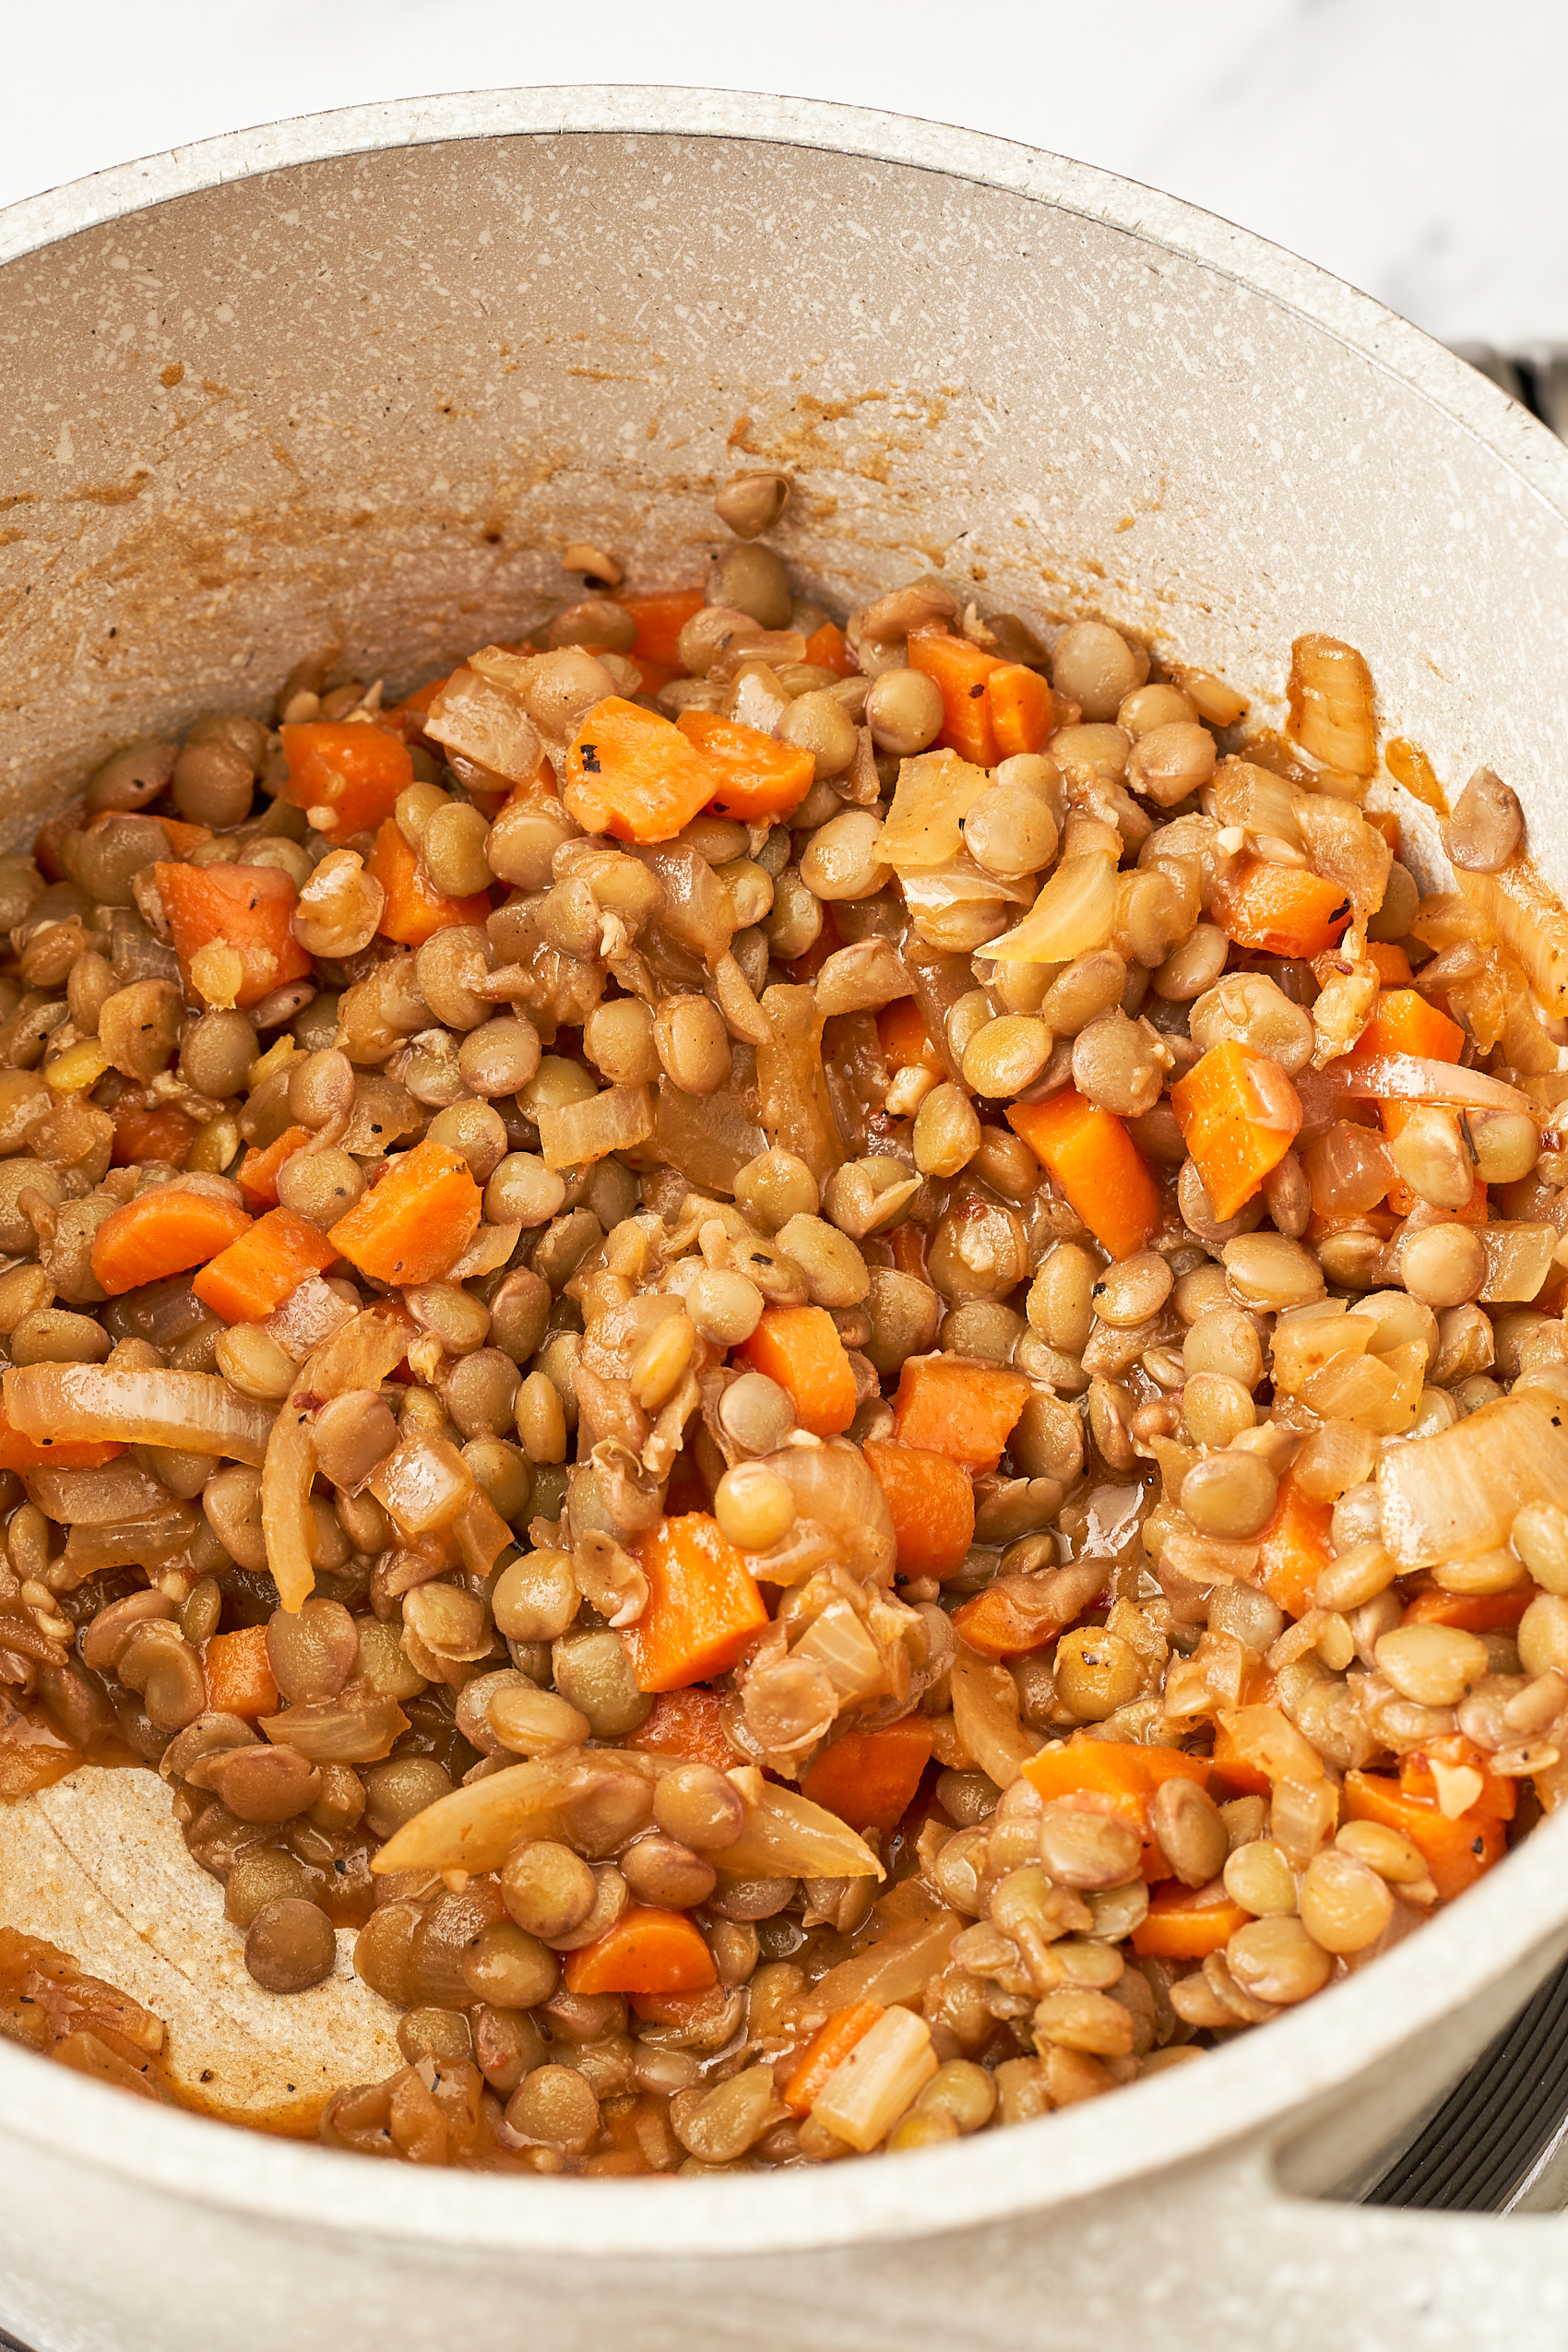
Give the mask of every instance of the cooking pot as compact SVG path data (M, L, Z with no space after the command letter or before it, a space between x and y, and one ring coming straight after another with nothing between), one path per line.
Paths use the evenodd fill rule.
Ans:
M1387 733L1415 738L1451 781L1487 759L1522 793L1544 866L1561 882L1568 454L1483 379L1365 298L1241 232L1145 189L1026 148L875 113L747 96L567 89L377 106L259 130L109 172L0 215L1 819L17 838L112 745L217 706L260 707L298 657L330 642L348 671L401 689L478 642L527 629L564 584L557 552L574 539L605 540L645 579L692 577L714 540L713 482L746 461L787 466L801 485L778 541L811 591L842 607L934 564L985 601L1045 620L1093 610L1253 689L1267 712L1295 634L1322 628L1365 649ZM1328 2200L1418 2121L1568 1947L1568 1821L1551 1820L1439 1918L1365 1971L1194 2066L1022 2127L898 2160L673 2184L503 2179L376 2165L144 2105L0 2045L0 2320L41 2352L251 2352L522 2342L543 2352L747 2346L747 2352L949 2352L974 2346L1208 2352L1218 2332L1277 2352L1557 2346L1568 2326L1568 2224L1375 2211Z

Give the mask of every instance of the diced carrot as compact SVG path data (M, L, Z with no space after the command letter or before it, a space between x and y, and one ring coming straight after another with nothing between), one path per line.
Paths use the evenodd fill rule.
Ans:
M1288 1075L1277 1062L1233 1039L1227 1039L1210 1049L1170 1091L1170 1105L1218 1218L1233 1218L1287 1155L1302 1123L1302 1105Z
M1100 1800L1135 1829L1146 1843L1141 1872L1149 1883L1170 1877L1172 1871L1152 1835L1150 1803L1166 1780L1181 1777L1206 1786L1210 1760L1173 1749L1098 1740L1075 1732L1068 1740L1049 1743L1024 1764L1023 1771L1047 1803L1075 1797Z
M1021 664L1008 663L988 674L985 683L985 700L992 731L995 756L999 760L1020 754L1038 753L1054 729L1054 699L1050 686L1039 673Z
M915 1713L874 1731L847 1731L819 1753L801 1782L802 1795L841 1818L859 1833L872 1828L891 1835L914 1799L932 1752L933 1736L930 1717Z
M1135 1825L1146 1838L1150 1833L1149 1807L1155 1794L1170 1778L1188 1778L1202 1787L1208 1780L1209 1760L1174 1748L1101 1740L1075 1732L1068 1740L1050 1742L1025 1764L1023 1771L1046 1803L1086 1793L1109 1798L1121 1816Z
M784 816L795 809L813 787L815 759L810 751L780 742L754 727L707 712L690 710L681 713L675 725L715 770L719 779L711 803L719 813L750 822Z
M1003 1662L1044 1649L1056 1640L1063 1626L1045 1610L1029 1607L1015 1578L999 1577L953 1612L951 1623L968 1647L995 1661Z
M124 1167L152 1160L182 1168L199 1131L198 1123L172 1104L152 1111L116 1103L112 1112L114 1131L112 1153L112 1164Z
M1353 1059L1361 1060L1379 1055L1400 1054L1454 1063L1458 1062L1466 1039L1462 1028L1410 987L1385 988L1381 989L1371 1018L1353 1049Z
M172 853L176 859L188 858L194 849L213 838L212 829L203 825L187 823L160 812L158 819L169 838Z
M1216 889L1210 919L1236 945L1288 957L1309 959L1336 944L1351 918L1352 908L1341 886L1303 869L1255 859Z
M744 1760L730 1740L724 1727L723 1705L718 1694L706 1689L692 1687L662 1693L656 1697L650 1714L625 1740L626 1746L651 1752L672 1754L708 1764L726 1773Z
M374 1280L400 1287L438 1279L469 1245L480 1220L481 1196L466 1159L454 1149L428 1139L389 1159L385 1176L329 1229L327 1238L336 1251Z
M55 1441L36 1439L14 1429L0 1398L0 1470L21 1472L42 1467L97 1467L125 1452L125 1445L119 1442L82 1440Z
M237 951L244 973L234 1002L243 1009L257 1003L275 989L311 971L311 960L290 929L298 894L290 876L275 867L219 863L197 867L187 863L157 861L152 870L181 967L187 997L200 1002L201 993L191 978L192 960L205 947L222 944Z
M340 1254L320 1229L281 1206L267 1213L200 1270L192 1285L195 1295L229 1324L259 1322L275 1311L309 1275L324 1272Z
M834 2013L809 2040L782 2093L786 2103L797 2115L805 2116L835 2070L885 2013L882 2004L868 2001L851 2004Z
M638 692L646 697L654 697L667 684L688 674L681 665L654 659L648 656L639 654L629 657L638 673Z
M769 1620L759 1588L740 1553L707 1513L694 1513L676 1518L666 1517L636 1547L650 1594L641 1616L622 1633L638 1686L646 1692L668 1692L713 1678L732 1667Z
M155 1187L113 1211L97 1230L91 1249L91 1267L97 1280L111 1297L208 1264L251 1226L247 1212L226 1201L181 1189L172 1182Z
M1371 962L1378 971L1381 986L1385 990L1408 987L1414 978L1407 952L1396 944L1383 941L1367 941L1364 959Z
M1507 1840L1502 1821L1468 1816L1449 1822L1436 1804L1408 1796L1394 1778L1351 1768L1345 1776L1343 1801L1347 1819L1375 1821L1400 1832L1411 1840L1425 1860L1441 1897L1451 1900L1472 1884L1502 1856Z
M1012 1370L949 1356L908 1359L902 1369L894 1405L896 1438L904 1445L941 1454L977 1475L994 1471L1031 1390L1028 1377Z
M1405 1609L1401 1624L1441 1624L1481 1634L1489 1632L1510 1630L1516 1625L1536 1592L1527 1578L1508 1591L1486 1595L1459 1595L1434 1589L1416 1593Z
M319 833L346 835L374 829L392 815L398 796L414 780L410 749L398 735L370 723L311 722L282 726L279 734L290 774L284 792L295 806L314 812L311 822Z
M838 1333L826 1309L809 1306L766 1308L750 1337L733 1352L779 1384L790 1397L800 1427L823 1439L842 1432L854 1418L858 1400L854 1373Z
M234 1176L246 1199L255 1208L269 1208L278 1206L277 1180L285 1160L312 1139L310 1130L296 1125L286 1127L268 1146L250 1148Z
M402 702L396 706L396 712L410 714L421 719L427 715L436 697L446 684L453 673L449 671L433 679L403 698Z
M975 765L989 767L996 765L999 754L987 692L988 678L1006 665L964 638L935 628L911 630L908 641L909 667L933 679L943 696L944 722L936 741Z
M1134 1950L1142 1956L1199 1960L1223 1948L1232 1935L1253 1916L1212 1887L1193 1888L1165 1885L1152 1897L1146 1916L1132 1935Z
M386 902L377 930L398 944L419 947L444 928L466 925L483 925L493 909L487 893L454 899L434 889L393 818L380 826L365 869L383 887Z
M1250 1757L1241 1753L1229 1723L1223 1716L1215 1728L1211 1762L1211 1787L1218 1798L1226 1799L1247 1794L1269 1795L1273 1784ZM1249 1707L1274 1704L1278 1696L1276 1677L1258 1666L1242 1680L1242 1705Z
M943 1578L960 1569L974 1541L975 1504L971 1480L961 1467L944 1453L897 1443L865 1441L863 1455L882 1487L894 1520L899 1570L908 1576Z
M910 1067L919 1067L940 1078L945 1077L945 1066L931 1039L923 1017L914 998L897 999L882 1009L875 1017L878 1036L890 1074Z
M1409 1100L1384 1100L1378 1105L1384 1141L1392 1142L1425 1105ZM1474 1177L1470 1200L1454 1213L1458 1222L1483 1226L1489 1219L1489 1193L1486 1181L1478 1174ZM1385 1195L1386 1207L1397 1220L1410 1215L1418 1206L1418 1196L1406 1181L1396 1175L1392 1178Z
M671 719L618 695L598 703L584 719L566 756L566 778L560 795L568 812L587 830L641 844L672 839L713 798L722 780L719 772Z
M832 670L839 679L855 673L844 633L836 623L829 621L823 624L806 637L804 659L807 663Z
M680 669L678 640L685 623L704 608L705 597L702 589L674 589L637 595L620 593L614 600L631 612L637 624L637 635L633 650L633 659L647 658Z
M1408 1752L1399 1760L1399 1782L1404 1795L1423 1801L1441 1803L1434 1763L1452 1771L1467 1769L1479 1776L1480 1788L1459 1818L1483 1818L1506 1822L1515 1818L1517 1805L1517 1785L1514 1778L1491 1771L1486 1752L1459 1733L1435 1736L1420 1750Z
M1300 1618L1312 1605L1316 1581L1334 1556L1329 1542L1332 1506L1305 1497L1289 1473L1282 1481L1276 1508L1258 1537L1259 1559L1256 1580L1264 1591L1293 1618Z
M1160 1221L1159 1196L1155 1178L1119 1117L1088 1101L1070 1084L1039 1103L1016 1103L1005 1112L1008 1123L1033 1150L1070 1204L1105 1248L1118 1260L1141 1251Z
M589 1996L615 1993L659 1994L685 1993L703 1990L718 1981L715 1963L699 1930L686 1913L634 1904L605 1934L568 1954L564 1974L568 1991Z
M202 1655L208 1712L233 1715L250 1720L278 1713L281 1701L268 1659L266 1625L252 1625L209 1637Z

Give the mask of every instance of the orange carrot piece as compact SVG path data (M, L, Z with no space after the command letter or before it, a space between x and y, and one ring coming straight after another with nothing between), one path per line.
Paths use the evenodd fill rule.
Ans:
M1378 1105L1384 1141L1392 1142L1425 1105L1414 1101L1384 1100ZM1486 1181L1478 1174L1474 1178L1470 1200L1454 1213L1459 1222L1483 1226L1489 1219L1489 1194ZM1404 1179L1393 1176L1384 1197L1387 1208L1397 1220L1411 1214L1418 1206L1418 1196Z
M1255 860L1243 866L1215 892L1210 918L1236 945L1289 957L1309 959L1335 946L1351 919L1351 906L1341 886L1303 869Z
M916 1001L911 997L899 999L885 1006L875 1017L878 1036L890 1073L894 1074L915 1065L943 1079L945 1075L945 1065L932 1040Z
M1171 1108L1218 1218L1234 1217L1287 1154L1302 1124L1302 1106L1290 1080L1277 1062L1231 1039L1210 1049L1170 1092Z
M837 677L841 678L855 674L855 666L849 655L844 631L836 624L828 620L807 636L804 656L806 663L832 670Z
M386 1174L328 1230L327 1241L372 1280L403 1287L439 1278L469 1245L480 1220L481 1196L467 1162L456 1150L427 1139L387 1161Z
M1436 1803L1440 1801L1437 1780L1431 1765L1435 1763L1453 1770L1467 1768L1479 1775L1480 1789L1459 1819L1484 1818L1506 1822L1515 1818L1517 1806L1517 1781L1491 1770L1487 1753L1459 1733L1433 1737L1422 1749L1406 1753L1399 1762L1399 1781L1403 1794L1415 1800Z
M1277 1504L1258 1537L1260 1553L1256 1582L1292 1618L1300 1618L1312 1605L1316 1581L1333 1557L1328 1538L1333 1507L1305 1497L1289 1473L1281 1483Z
M1070 1084L1038 1104L1016 1103L1005 1112L1008 1123L1036 1154L1067 1200L1100 1242L1119 1260L1141 1251L1160 1221L1158 1189L1151 1171L1120 1119L1087 1100Z
M719 814L749 822L783 816L793 811L810 791L815 773L813 753L775 740L754 727L707 712L690 710L681 713L675 726L717 772L719 780L711 803Z
M1353 1059L1360 1060L1378 1055L1403 1054L1455 1064L1463 1050L1465 1033L1458 1024L1428 1002L1413 987L1387 988L1381 989L1371 1018L1353 1049Z
M192 1286L195 1295L229 1324L259 1322L275 1311L309 1275L324 1272L340 1254L320 1229L281 1206L267 1212L198 1273Z
M853 2003L834 2013L809 2040L782 2093L785 2102L800 2117L808 2114L830 2075L885 2013L883 2005L870 2001Z
M194 849L213 838L212 829L205 825L188 823L160 813L158 819L170 840L172 850L176 859L188 858Z
M987 693L987 682L994 672L1008 666L966 639L934 628L912 630L908 640L909 667L933 679L942 695L945 719L935 742L980 766L994 766L999 755Z
M397 714L411 714L420 719L427 715L434 700L447 683L454 672L448 671L429 681L405 697L395 708Z
M997 759L1039 752L1054 729L1054 700L1051 687L1039 673L1021 664L1007 663L991 672L985 682L985 703L991 723Z
M958 1358L935 1356L906 1360L894 1403L895 1435L902 1445L943 1455L977 1475L994 1471L1031 1390L1028 1377L1014 1371Z
M719 772L670 719L622 697L609 696L587 715L568 753L561 798L569 814L588 831L643 844L671 840L712 800L723 782Z
M1041 1650L1052 1644L1064 1628L1040 1610L1031 1609L1015 1586L1012 1577L1000 1577L953 1612L951 1623L968 1647L1000 1663Z
M380 826L365 869L382 886L386 897L378 929L383 935L401 945L421 946L443 928L484 924L493 908L487 892L453 899L437 891L425 875L395 821L389 818Z
M640 1618L622 1633L638 1686L648 1693L668 1692L713 1678L732 1667L769 1620L759 1588L740 1553L707 1513L694 1513L676 1518L664 1517L636 1548L650 1596Z
M1200 1960L1221 1949L1252 1915L1211 1887L1194 1889L1166 1886L1154 1895L1144 1921L1132 1933L1133 1949L1142 1956Z
M118 1104L112 1111L114 1130L112 1156L112 1164L124 1167L153 1160L182 1168L200 1129L196 1121L171 1104L151 1111Z
M848 1731L819 1753L801 1783L802 1795L841 1818L858 1833L875 1828L887 1835L896 1828L916 1795L933 1744L931 1719L917 1713L874 1731Z
M1441 1624L1478 1633L1513 1629L1536 1594L1528 1579L1507 1591L1490 1595L1458 1595L1434 1589L1416 1593L1404 1610L1401 1624Z
M318 832L345 835L374 829L392 815L398 796L414 780L410 753L399 736L371 723L311 722L282 726L279 736L290 773L284 793L294 805L315 813L311 820ZM429 690L432 700L440 683Z
M282 1702L268 1660L266 1625L253 1625L211 1636L204 1647L203 1661L208 1712L234 1715L249 1720L277 1713Z
M733 1352L782 1386L790 1396L801 1427L821 1438L836 1435L848 1428L855 1414L858 1399L854 1374L839 1335L827 1310L811 1305L766 1309L751 1336Z
M296 1125L288 1127L267 1147L251 1147L235 1173L235 1180L251 1206L259 1210L278 1206L277 1180L285 1159L311 1140L311 1131Z
M42 1467L96 1467L124 1453L126 1448L120 1442L83 1440L65 1441L40 1440L18 1431L12 1425L0 1398L0 1470L21 1472Z
M962 1566L974 1541L975 1508L972 1482L960 1466L944 1453L897 1443L868 1441L861 1450L884 1491L894 1522L899 1571L909 1576L940 1578L953 1574Z
M567 1990L578 1995L685 1993L703 1990L717 1983L716 1965L699 1930L686 1914L652 1906L633 1905L605 1934L568 1954L564 1973Z
M723 1704L716 1693L701 1688L689 1687L659 1693L647 1718L625 1740L626 1746L650 1752L671 1754L708 1764L726 1773L744 1760L730 1740L724 1727Z
M252 1220L244 1210L225 1201L185 1191L170 1182L144 1194L113 1211L95 1234L91 1253L92 1274L111 1298L207 1264L248 1229Z
M1066 1740L1051 1742L1026 1763L1022 1770L1046 1803L1083 1794L1109 1799L1119 1815L1134 1825L1146 1839L1150 1834L1149 1805L1164 1782L1181 1776L1205 1786L1209 1774L1209 1759L1174 1749L1100 1740L1075 1733Z
M1436 1805L1407 1795L1394 1778L1351 1768L1345 1776L1343 1802L1347 1819L1376 1821L1408 1836L1426 1860L1431 1876L1443 1899L1452 1899L1476 1882L1503 1855L1506 1842L1503 1824L1498 1820L1464 1816L1450 1822Z
M311 959L293 936L290 924L298 897L291 878L276 868L221 862L197 867L185 863L156 861L152 870L181 966L187 998L200 1000L191 978L192 958L203 948L217 944L233 948L242 959L244 977L235 1001L241 1009L255 1004L279 986L310 974Z
M620 594L613 600L632 613L638 625L632 658L646 658L670 665L683 675L678 648L679 636L686 622L704 608L705 599L702 589L675 589L638 595Z
M1414 976L1406 950L1393 943L1379 941L1370 941L1366 944L1365 959L1371 962L1378 971L1381 985L1384 990L1408 987Z

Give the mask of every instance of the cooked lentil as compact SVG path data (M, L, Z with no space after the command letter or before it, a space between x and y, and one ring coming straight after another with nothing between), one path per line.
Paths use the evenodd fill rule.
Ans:
M1463 891L1422 897L1387 820L1317 784L1310 746L1237 728L1241 698L1094 619L1041 650L1024 624L918 581L830 625L766 544L791 485L754 472L717 493L730 540L650 677L613 553L567 550L588 593L399 706L307 661L284 689L281 730L226 713L113 754L0 879L10 1016L0 1036L1 1761L18 1794L81 1761L162 1766L194 1860L219 1879L251 1976L279 1997L324 1979L349 1929L359 1975L399 2010L404 2073L340 2092L321 2122L330 2144L504 2169L609 2174L773 2168L999 2129L1170 2065L1358 1966L1492 1864L1517 1823L1568 1796L1568 1450L1550 1438L1566 1390L1560 1054L1528 987L1565 942L1559 912L1505 948ZM600 802L613 713L627 707L697 777L715 719L750 743L772 795L750 815L731 777L685 819ZM989 728L943 682L980 647L1037 675L1039 742L985 768L959 754ZM1516 796L1482 768L1449 826L1457 877L1496 873L1524 835ZM379 815L340 823L315 730L350 731L385 787ZM233 877L247 916L191 943L181 894L196 874ZM811 2053L862 2002L878 2022L826 2073ZM1421 1489L1482 1499L1439 1544ZM0 1958L72 1981L70 1961L11 1937ZM6 1996L0 2030L40 2038Z

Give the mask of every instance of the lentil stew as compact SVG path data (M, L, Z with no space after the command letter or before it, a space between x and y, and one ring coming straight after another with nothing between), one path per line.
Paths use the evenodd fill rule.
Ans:
M584 588L519 644L489 646L399 703L307 659L265 720L224 712L115 754L0 873L0 1795L19 1800L87 1762L157 1770L259 1987L281 1999L325 1980L349 1931L358 1974L398 2010L399 2072L338 2093L320 2122L330 2145L422 2162L623 2175L771 2168L931 2145L1030 2118L1183 2062L1361 1966L1477 1880L1568 1788L1568 1163L1560 1148L1568 922L1529 863L1517 798L1483 768L1447 820L1453 888L1423 894L1380 791L1372 681L1353 647L1309 635L1291 647L1285 731L1253 726L1236 690L1089 618L1053 636L922 578L835 620L766 543L791 486L752 473L719 492L729 543L701 584L636 593L612 554L576 547ZM158 2021L50 1947L0 1928L0 2030L144 2095L172 2097Z

